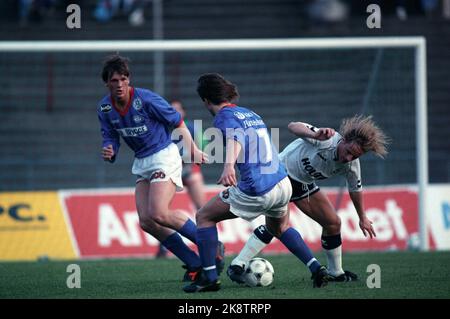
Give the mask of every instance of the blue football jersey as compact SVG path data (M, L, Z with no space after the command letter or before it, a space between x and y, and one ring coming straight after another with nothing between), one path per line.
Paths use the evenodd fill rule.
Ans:
M229 105L221 109L216 115L214 121L214 126L220 129L224 137L224 142L228 139L233 139L239 142L242 147L241 153L237 161L237 165L240 175L240 179L237 186L244 193L251 196L259 196L264 194L271 190L277 183L288 175L285 168L278 158L278 153L272 143L266 126L260 116L246 108L233 105Z
M117 155L120 147L120 135L125 142L135 153L135 157L140 158L146 157L155 153L165 148L171 143L170 133L173 127L178 127L182 122L182 116L160 96L149 90L131 87L130 92L130 99L128 104L125 109L121 111L115 107L114 103L109 94L100 101L97 112L101 127L101 131L103 139L103 148L110 144L113 146L115 155Z

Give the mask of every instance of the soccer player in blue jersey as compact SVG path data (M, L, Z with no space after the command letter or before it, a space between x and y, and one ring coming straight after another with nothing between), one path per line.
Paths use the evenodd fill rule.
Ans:
M197 243L202 264L203 271L193 283L184 287L184 291L189 293L220 290L220 286L214 258L218 239L216 224L223 220L240 217L250 221L264 213L268 230L284 244L291 252L308 265L313 275L313 285L319 287L326 285L328 274L326 268L315 259L297 231L289 225L288 205L292 192L292 188L285 167L278 161L278 154L269 137L267 129L261 117L249 109L232 104L239 96L236 86L217 73L209 73L201 76L198 80L197 92L207 108L214 117L214 126L221 131L226 147L226 157L223 170L218 182L225 186L231 186L212 199L198 211L196 216L197 224ZM240 175L240 181L236 177L235 166L236 162Z
M178 149L171 139L170 133L172 128L177 127L182 135L186 148L191 150L194 159L198 162L203 162L207 160L207 155L200 151L192 140L191 136L183 121L182 116L161 97L152 91L130 86L130 73L127 59L118 55L113 55L106 59L103 66L102 78L110 92L99 102L98 113L103 141L102 156L105 161L114 162L118 154L120 146L120 136L135 153L135 157L131 172L137 176L135 194L136 205L140 223L143 230L158 239L167 249L184 262L187 269L185 276L193 273L198 274L200 270L201 262L198 255L185 244L179 234L196 243L196 224L185 215L179 212L169 211L169 205L176 192L183 189L181 174L182 164ZM223 268L223 256L219 256L218 268ZM189 276L193 281L196 276Z

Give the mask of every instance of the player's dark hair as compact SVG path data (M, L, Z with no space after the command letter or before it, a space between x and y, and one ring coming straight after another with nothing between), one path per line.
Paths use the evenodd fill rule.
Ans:
M198 80L197 92L202 100L206 99L213 104L218 105L224 102L235 102L239 98L239 94L236 85L227 80L219 74L215 73L207 73L200 76Z
M114 73L117 73L129 77L130 73L129 69L128 64L130 61L128 58L120 56L119 54L112 54L114 55L107 56L104 61L103 63L102 78L105 83L111 78Z

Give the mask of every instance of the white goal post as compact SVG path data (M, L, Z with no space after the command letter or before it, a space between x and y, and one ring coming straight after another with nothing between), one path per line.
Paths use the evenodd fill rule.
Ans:
M223 40L152 40L114 41L7 41L0 41L0 52L74 52L113 51L139 51L156 52L208 50L220 51L235 50L255 50L300 49L304 50L313 49L342 49L391 48L412 48L415 52L415 99L417 179L418 187L418 200L420 247L424 252L429 248L426 216L428 177L428 148L427 115L427 79L426 56L426 41L424 37L356 37L354 38L322 38L312 39L306 38L274 39L245 39Z

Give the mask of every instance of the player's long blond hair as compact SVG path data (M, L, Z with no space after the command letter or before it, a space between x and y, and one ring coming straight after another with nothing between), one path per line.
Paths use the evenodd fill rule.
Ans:
M364 152L373 151L378 157L384 158L387 154L387 144L390 144L390 139L385 134L372 120L372 116L355 115L354 117L345 119L343 120L339 131L346 142L355 142L361 147Z

